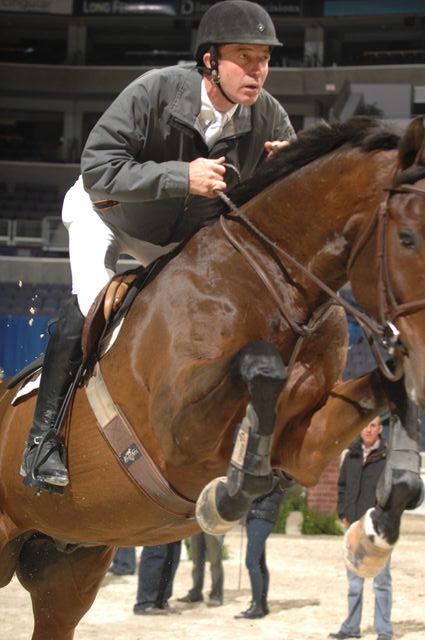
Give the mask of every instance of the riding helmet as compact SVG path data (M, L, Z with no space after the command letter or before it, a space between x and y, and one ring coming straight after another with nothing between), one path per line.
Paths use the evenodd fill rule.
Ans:
M259 44L271 46L282 46L281 42L277 39L274 25L270 16L266 10L257 3L246 0L224 0L213 5L206 11L201 20L198 29L195 47L195 55L197 62L202 64L203 55L212 45L227 44Z

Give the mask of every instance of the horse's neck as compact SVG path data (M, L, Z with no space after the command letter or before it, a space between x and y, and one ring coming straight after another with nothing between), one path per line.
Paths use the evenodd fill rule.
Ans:
M347 263L353 247L363 228L376 213L385 196L384 187L389 183L394 167L394 162L389 162L388 152L365 154L355 149L341 149L306 166L266 189L262 198L258 196L249 203L249 215L255 223L277 246L281 247L336 291L347 282ZM308 277L301 274L299 280L311 289ZM387 166L383 166L384 153Z

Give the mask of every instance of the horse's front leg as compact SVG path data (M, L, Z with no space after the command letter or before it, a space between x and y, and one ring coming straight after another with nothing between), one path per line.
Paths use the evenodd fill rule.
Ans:
M253 500L271 490L273 481L270 460L277 400L287 376L287 370L278 352L273 345L265 342L252 342L241 350L235 360L236 373L246 386L250 395L250 400L244 417L237 429L232 456L226 477L213 479L204 489L198 498L196 513L198 523L205 532L213 534L223 533L232 527L248 511Z
M417 406L408 399L403 382L389 383L392 413L390 427L389 445L386 464L377 487L377 506L366 513L361 520L353 524L347 532L345 538L346 561L349 568L363 577L374 576L382 569L388 559L399 536L401 517L405 509L412 509L419 505L423 498L423 486L420 475L420 425Z
M51 539L32 537L24 544L18 559L16 572L19 580L31 596L34 618L34 628L32 640L72 640L78 623L91 606L94 600L115 551L114 547L80 547L69 553L58 551Z

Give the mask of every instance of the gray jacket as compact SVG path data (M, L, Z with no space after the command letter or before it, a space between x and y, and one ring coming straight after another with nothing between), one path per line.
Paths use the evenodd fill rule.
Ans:
M209 151L204 138L195 126L201 105L201 77L195 65L170 67L147 72L128 85L105 112L91 131L82 155L81 166L84 185L94 204L95 209L107 224L120 228L131 236L159 245L184 240L215 216L217 204L215 200L188 194L188 163L198 157L217 157L225 155L228 162L239 168L242 179L250 177L265 158L264 142L268 140L287 140L295 135L287 114L278 102L263 89L254 107L239 105L233 118L234 134L218 141ZM227 171L226 180L229 185L233 177Z

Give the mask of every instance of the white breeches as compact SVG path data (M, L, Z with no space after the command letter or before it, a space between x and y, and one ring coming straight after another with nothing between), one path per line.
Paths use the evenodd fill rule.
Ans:
M117 228L113 229L105 224L94 210L89 195L85 192L81 176L65 196L62 211L62 220L69 233L69 249L72 280L72 292L77 295L80 309L83 315L86 316L96 296L116 272L116 264L121 254L129 255L145 266L159 256L171 251L178 243L173 243L164 247L155 245L132 237Z

